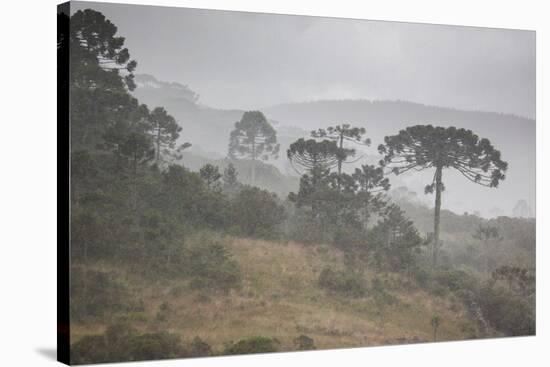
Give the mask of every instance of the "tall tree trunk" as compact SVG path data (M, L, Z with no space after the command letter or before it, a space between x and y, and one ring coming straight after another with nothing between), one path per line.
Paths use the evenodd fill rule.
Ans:
M256 149L255 138L252 142L252 153L251 172L251 183L254 187L255 183L255 178L256 174L255 169L256 169L255 165L256 157Z
M440 242L440 218L441 202L442 180L442 166L437 166L435 175L436 187L436 195L435 199L434 220L434 239L432 255L432 267L435 268L437 264L437 258Z
M316 223L318 216L318 209L317 196L316 196L318 188L318 172L316 168L313 168L311 172L312 180L312 184L314 192L314 200L312 203L312 218ZM316 161L314 161L314 162L314 167L318 166Z
M485 270L490 277L491 273L491 268L490 264L491 258L490 259L491 249L489 248L491 245L491 240L487 239L485 241Z
M366 196L366 199L364 205L364 228L366 232L368 229L368 223L370 216L370 210L369 206L370 202L370 194L368 190L368 186L369 182L367 178L365 180L364 188L364 192Z
M343 162L342 158L339 158L338 161L338 181L337 179L338 190L340 190L341 186L341 180L342 166ZM343 150L343 132L340 136L339 143L339 147L341 153Z
M160 134L161 132L160 125L157 130L157 143L156 160L156 164L159 165L160 161Z

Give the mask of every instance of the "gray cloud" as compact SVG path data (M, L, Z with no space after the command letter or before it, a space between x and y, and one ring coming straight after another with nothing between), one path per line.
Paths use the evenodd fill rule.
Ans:
M119 33L126 37L131 54L138 62L138 72L154 74L159 79L184 83L200 93L203 103L217 107L250 109L286 102L325 99L365 98L370 99L399 99L441 106L519 114L533 118L535 114L535 32L526 31L325 18L143 6L78 2L73 4L75 10L90 7L102 12L119 27Z

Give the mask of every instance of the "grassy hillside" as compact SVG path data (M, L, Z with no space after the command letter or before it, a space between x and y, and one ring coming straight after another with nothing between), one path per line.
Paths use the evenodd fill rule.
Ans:
M402 275L366 271L364 276L370 286L375 276L380 279L388 292L390 301L383 305L371 294L356 299L328 293L318 286L319 275L324 266L344 267L344 255L334 247L305 245L297 243L277 243L260 240L226 237L224 241L241 268L243 280L240 288L226 293L203 290L193 290L185 280L150 281L147 275L121 268L115 268L106 264L96 265L96 269L113 273L115 278L128 288L132 299L143 305L142 311L117 315L105 320L83 323L74 322L72 330L73 341L77 341L84 335L101 334L110 323L130 320L135 328L143 332L167 331L181 336L184 341L198 336L212 346L215 352L222 351L225 343L253 336L273 337L280 341L280 350L295 350L294 340L301 334L313 339L317 349L368 346L395 343L430 341L434 338L430 320L436 313L442 320L438 333L438 340L460 340L480 336L476 325L462 304L451 296L434 296L416 286L415 282Z

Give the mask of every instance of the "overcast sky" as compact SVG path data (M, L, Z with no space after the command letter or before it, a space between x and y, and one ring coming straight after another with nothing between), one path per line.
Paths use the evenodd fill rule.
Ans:
M120 35L124 36L132 57L138 61L137 73L148 73L160 80L181 82L200 94L202 103L213 107L255 109L286 102L298 102L322 99L398 99L440 106L518 114L527 117L535 118L535 32L525 31L327 18L277 15L99 3L72 2L74 10L90 7L103 13L118 26Z

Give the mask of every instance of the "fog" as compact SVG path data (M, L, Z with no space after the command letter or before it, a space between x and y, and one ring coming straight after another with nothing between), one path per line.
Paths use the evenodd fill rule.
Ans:
M68 135L69 239L58 245L61 330L62 363L83 364L315 350L536 335L536 267L534 71L534 36L533 32L124 5L70 2L58 7L58 109Z
M347 98L396 99L457 108L512 113L532 118L535 114L535 32L526 31L328 18L272 15L268 14L199 10L179 8L94 3L94 8L102 12L118 26L132 55L139 63L139 72L151 74L162 80L181 82L200 92L203 103L217 107L251 109L286 102ZM75 10L87 7L85 2L75 2Z
M183 83L200 95L200 104L218 109L261 110L271 111L283 126L296 126L309 130L284 109L272 106L321 100L361 99L376 100L400 100L463 110L487 111L535 118L535 32L528 31L296 16L98 3L74 2L72 11L91 7L101 12L117 25L133 58L138 61L137 72L150 74L163 81ZM515 203L524 198L534 210L535 201L534 120L519 119L511 130L487 128L482 120L472 120L480 126L467 126L496 142L503 142L498 147L511 165L506 179L498 190L472 187L468 182L468 198L461 197L459 187L450 185L443 205L458 212L472 209L478 203L481 214L489 216L492 209L501 209L509 216ZM403 126L412 123L437 123L437 116L431 121L402 120ZM517 124L528 124L527 132L515 140L514 135L523 126ZM414 190L418 191L425 182L415 176ZM456 121L440 121L443 126L452 125ZM374 129L389 134L394 131Z

